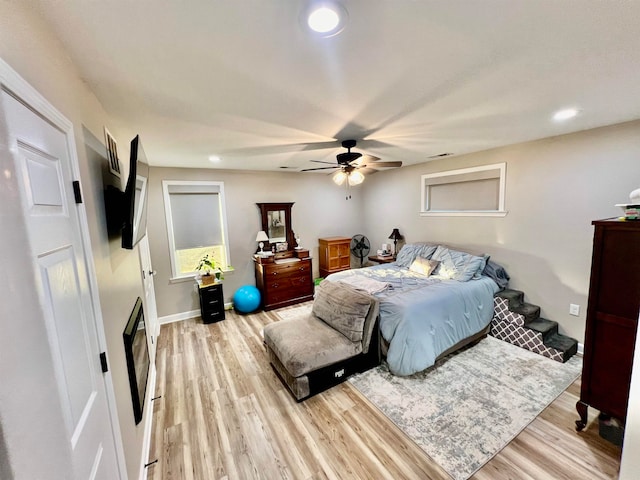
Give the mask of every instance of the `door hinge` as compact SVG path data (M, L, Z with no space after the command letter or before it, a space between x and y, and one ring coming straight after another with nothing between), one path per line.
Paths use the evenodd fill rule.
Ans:
M106 352L102 352L101 354L100 352L100 361L103 374L104 373L108 372L108 367L106 355Z
M74 193L75 199L76 204L80 204L83 203L82 196L80 188L80 182L76 180L72 182L73 186Z

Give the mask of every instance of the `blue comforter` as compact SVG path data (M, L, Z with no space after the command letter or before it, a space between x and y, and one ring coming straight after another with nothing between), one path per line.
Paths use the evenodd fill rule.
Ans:
M493 296L499 289L498 285L488 277L462 282L432 276L428 277L390 263L371 267L344 271L330 275L327 280L348 282L352 275L362 276L389 284L387 288L374 294L380 300L380 327L382 335L389 344L387 360L391 372L397 375L411 375L433 365L437 356L460 341L483 330L491 321L493 314Z

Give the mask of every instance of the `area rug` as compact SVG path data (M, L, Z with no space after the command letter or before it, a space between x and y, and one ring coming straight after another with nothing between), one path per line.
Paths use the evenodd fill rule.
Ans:
M352 385L377 407L456 480L467 479L501 450L574 381L581 374L582 359L574 356L567 363L562 364L488 336L475 346L449 356L428 371L408 377L398 377L391 374L385 364L349 379Z

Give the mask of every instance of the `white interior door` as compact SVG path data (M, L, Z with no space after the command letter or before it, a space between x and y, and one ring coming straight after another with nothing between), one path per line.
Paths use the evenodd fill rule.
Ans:
M155 271L153 269L151 261L148 239L146 234L139 243L139 254L142 271L142 275L145 298L144 304L145 322L149 333L148 338L150 343L149 350L151 363L155 363L155 355L157 339L159 331L154 284Z
M4 91L1 98L10 137L10 148L14 155L24 214L29 236L33 268L38 288L37 296L43 311L62 408L77 479L121 479L116 454L116 438L111 424L103 375L101 367L97 325L89 286L85 251L83 246L80 219L74 195L71 158L66 135L33 111Z

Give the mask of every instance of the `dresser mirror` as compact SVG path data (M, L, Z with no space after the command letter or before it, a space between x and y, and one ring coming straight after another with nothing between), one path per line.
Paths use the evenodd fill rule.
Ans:
M289 250L295 247L295 241L291 223L291 210L294 202L288 203L256 203L261 213L262 230L267 234L269 241L269 248L274 244L281 244L286 242Z

